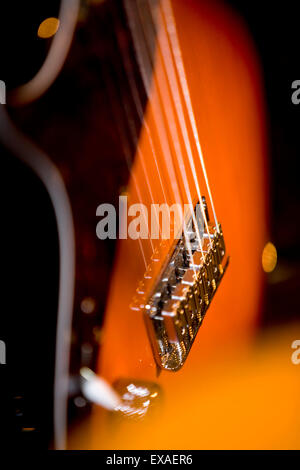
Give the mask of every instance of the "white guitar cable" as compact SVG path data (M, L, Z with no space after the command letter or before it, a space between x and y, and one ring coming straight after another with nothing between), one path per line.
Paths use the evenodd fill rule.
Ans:
M90 368L84 367L80 369L80 374L83 380L82 381L81 390L86 399L93 403L98 405L108 410L115 410L121 403L121 399L115 390L101 377L97 376Z

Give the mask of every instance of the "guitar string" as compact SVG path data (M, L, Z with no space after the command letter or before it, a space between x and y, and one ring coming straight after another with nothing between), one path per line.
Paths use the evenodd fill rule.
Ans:
M163 76L161 81L164 85L165 91L161 92L166 102L164 106L171 114L171 118L168 120L170 129L172 134L172 138L175 144L177 160L183 175L185 190L188 196L189 202L191 205L191 196L186 172L186 168L182 154L181 144L178 138L178 133L175 125L171 124L175 121L172 109L169 90L165 84L169 83L170 88L175 108L175 113L177 113L178 122L179 122L183 136L184 136L184 128L179 113L183 113L182 109L178 110L178 98L179 92L176 88L176 82L170 80L168 72L172 73L171 69L169 72L170 65L166 56L165 44L161 41L161 35L163 32L163 28L160 28L158 36L159 49L163 58L160 62L165 66L161 68ZM192 154L188 154L190 166L192 172L194 181L197 192L199 202L203 207L202 197L199 189ZM197 221L193 210L192 217L196 234L202 255L203 259L204 257L202 242ZM154 16L154 12L149 2L148 3L151 19L152 27L153 29L157 19ZM204 223L207 225L206 217L203 209L204 217ZM157 53L157 62L159 56ZM163 27L163 24L158 25ZM186 145L186 138L185 143Z
M164 202L167 203L167 200L162 179L161 173L159 169L157 158L150 130L146 122L143 117L143 110L137 84L134 75L130 57L129 56L129 52L122 47L118 34L117 35L117 42L126 76L135 108L140 122L146 132L150 145L151 152L163 197ZM139 144L137 130L133 128L133 121L127 104L126 108L128 119L132 129L132 136L139 156L142 164L144 173L151 199L152 204L155 209L155 215L156 221L159 231L159 235L161 238L161 230L159 222L159 218L156 205L154 207L154 199L146 168L144 156Z
M173 141L177 163L181 172L185 191L191 208L193 205L192 198L186 173L186 169L181 150L181 146L178 138L178 134L176 126L168 89L167 86L167 80L163 77L158 76L157 79L161 102L163 108L169 112L169 115L166 120ZM145 19L145 8L139 10L145 33L146 40L149 49L149 38L155 34L155 27L149 14ZM196 234L201 251L203 256L203 253L201 239L194 211L191 211L192 217L196 231ZM157 53L157 63L159 64L157 68L158 74L161 69ZM157 35L160 36L160 30ZM151 22L153 26L151 29Z
M175 153L171 150L172 146L169 141L169 137L167 137L168 146L172 161L172 165L173 167L177 185L180 192L181 190L176 175L174 160L175 155L175 160L179 166L182 173L185 192L189 203L189 207L193 207L192 199L184 165L183 159L179 160L176 155L180 152L180 147L178 144L177 131L174 125L174 118L172 114L171 118L162 111L165 109L171 111L170 101L164 102L163 97L168 99L168 91L164 86L166 82L163 80L160 85L159 77L153 76L153 82L157 89L158 101L158 113L162 116L162 120L166 123L168 129L171 135L173 142ZM137 1L137 13L140 19L140 22L145 40L146 52L148 55L148 61L152 62L153 70L155 67L154 58L151 54L151 34L149 34L149 24L150 14L146 19L144 15L146 11L144 3ZM188 230L186 226L185 217L184 220L184 234L189 256L192 261L192 252L190 239ZM197 223L193 209L191 212L194 225L197 228ZM152 37L156 41L155 28L152 32ZM202 247L199 236L198 242L202 253ZM169 136L168 131L167 132L167 136Z
M126 117L127 115L128 126L130 130L132 140L136 149L137 155L141 164L142 169L147 188L150 196L151 204L154 205L154 200L150 182L146 169L145 165L145 161L143 153L141 149L139 140L135 126L133 123L133 119L130 111L128 102L123 95L122 101L123 107L125 111ZM152 251L154 254L154 247L153 243L152 238L149 231L148 221L147 220L148 231L148 235ZM140 200L142 200L141 191L139 188L139 194ZM156 217L156 221L158 221L158 216L157 211L155 211ZM134 171L132 169L133 165L131 165L131 172L133 175ZM135 180L136 182L136 177Z
M125 160L129 171L132 177L132 182L138 197L139 202L142 203L141 192L134 173L131 171L132 161L129 142L127 137L123 120L121 119L121 115L122 111L118 105L119 101L115 91L112 87L111 82L112 84L111 77L116 76L115 74L110 74L110 77L108 77L103 66L102 71L104 77L106 88L108 91L109 99L111 103L111 107L113 116L115 120L122 143L122 147L124 151ZM148 265L147 259L143 245L143 240L139 236L138 240L141 252L145 267L146 270Z
M166 24L170 42L172 46L173 55L178 75L181 85L185 102L196 145L208 193L217 231L220 231L213 200L210 188L202 151L198 131L191 100L190 93L185 71L181 48L180 46L176 24L172 6L170 0L161 0L162 9L164 14Z
M181 146L178 138L178 134L170 99L169 91L167 87L167 82L164 77L158 76L157 79L157 86L159 93L162 108L166 110L166 114L169 113L169 116L165 118L170 133L173 141L177 163L181 171L184 188L189 203L189 207L192 208L193 204L190 188L187 177L185 163L182 155ZM155 29L153 29L153 22L151 18L151 14L148 15L149 18L145 18L146 9L141 7L141 3L138 1L138 10L144 32L146 43L149 52L151 37L155 36ZM194 225L196 231L196 235L202 256L204 259L204 256L202 244L198 226L194 210L191 210L191 214ZM189 251L190 257L192 261L192 253ZM159 65L158 57L158 53L156 60ZM157 70L160 71L160 67L158 66ZM142 6L145 7L145 2ZM158 35L161 33L158 30ZM189 241L189 234L187 234L188 238Z
M140 122L143 126L148 137L152 155L158 177L161 190L163 195L163 199L166 204L167 202L167 197L165 191L165 186L162 180L162 176L159 168L158 159L155 148L150 129L144 116L141 100L137 85L136 80L134 76L132 63L128 52L124 52L121 47L118 41L120 51L123 62L124 67L132 96L136 109Z
M122 61L127 77L132 96L138 116L146 131L150 144L152 154L159 180L163 196L164 202L167 203L167 199L162 181L162 177L160 172L156 154L150 130L146 122L143 118L143 111L138 89L134 76L128 52L126 53L120 44L120 40L117 34L117 41ZM138 144L137 132L134 128L132 116L130 112L130 107L128 102L124 98L123 105L127 114L128 122L131 129L131 134L134 144L137 148L137 152L140 158L152 203L154 205L154 200L145 165L145 162L143 154ZM160 237L161 233L159 219L157 212L157 208L155 206L155 215ZM117 21L116 14L114 13L115 20Z
M120 43L120 39L119 34L116 34L116 40L121 57L122 62L133 101L138 117L145 130L148 137L153 159L162 191L164 202L167 203L166 196L158 163L154 146L149 127L143 117L143 110L137 84L134 77L132 65L127 48L124 49ZM129 100L125 98L124 94L122 94L124 110L127 116L127 120L134 146L137 150L137 154L141 163L152 205L151 212L152 215L152 208L154 208L156 222L160 238L162 234L160 226L157 206L154 203L154 199L148 174L146 169L145 158L140 146L137 130L134 121L132 111L130 111L130 107ZM120 27L118 23L118 16L115 12L114 7L112 13L115 23ZM149 236L151 244L154 254L154 248L151 236Z
M153 21L158 20L160 27L160 34L158 34L158 40L164 64L165 74L168 80L174 104L181 130L189 162L193 177L205 227L208 234L209 234L209 229L204 207L199 183L195 166L193 153L192 150L186 122L184 115L183 107L178 82L171 52L167 35L166 27L163 21L159 6L157 6L155 13L152 5L154 3L148 0L149 9L150 9ZM210 246L212 246L211 238L209 237Z
M125 0L124 4L127 15L130 28L134 42L136 52L137 60L139 64L142 77L146 93L149 101L155 110L156 107L157 112L154 113L154 117L156 121L156 126L162 148L163 159L165 159L167 168L170 173L170 181L175 201L180 203L182 208L182 200L173 163L169 142L159 101L157 100L156 86L154 78L152 84L153 96L151 101L151 90L150 77L149 73L152 69L148 51L144 42L143 33L141 29L141 20L138 20L138 7L135 12L133 5L133 2L129 0ZM183 229L187 245L189 255L192 259L192 253L190 241L187 234L187 229L184 217L183 219Z
M147 54L145 51L144 39L138 25L131 0L125 0L124 3L132 36L133 38L136 55L140 70L144 86L148 100L148 104L150 108L154 109L157 103L155 99L151 100L151 84L150 77L152 73L152 68L150 63L147 59ZM167 142L165 130L163 123L160 118L162 117L153 112L154 118L162 125L155 123L161 146L165 150L162 153L166 162L166 167L171 175L169 175L170 183L174 197L176 195L175 200L180 200L180 198L173 167Z

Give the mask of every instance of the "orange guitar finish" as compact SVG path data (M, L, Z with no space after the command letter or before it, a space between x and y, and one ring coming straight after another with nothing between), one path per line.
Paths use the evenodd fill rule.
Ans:
M150 432L142 431L138 425L123 423L117 433L110 434L109 413L94 407L92 431L84 447L101 448L118 448L143 445L146 449L155 445L159 434L161 448L172 445L164 433L165 427L178 426L178 418L186 412L196 418L188 427L179 430L182 446L188 448L191 435L201 424L201 408L206 405L202 402L200 391L212 365L229 354L234 357L251 344L259 318L262 297L263 277L261 258L263 247L267 240L267 204L266 141L261 78L255 53L244 26L233 13L221 5L210 2L190 0L173 0L172 4L195 116L218 220L222 225L227 252L230 256L230 264L202 325L185 364L179 372L158 371L146 329L142 310L132 310L130 306L145 272L139 242L130 239L119 240L104 323L103 342L100 352L98 373L111 383L121 378L141 379L153 381L162 387L166 407L157 425ZM155 167L147 130L145 124L141 133L131 180L128 189L129 203L139 202L134 181L138 184L142 194L142 202L150 207L151 200L145 178L146 169L155 203L164 203L164 198ZM165 74L162 64L160 50L157 46L152 82L152 89L145 115L145 121L152 136L168 203L175 202L171 189L170 174L166 165L156 125L159 108L158 104ZM171 247L172 240L160 247L160 241L154 240L154 248L158 249L159 261L151 263L152 252L149 240L141 240L147 262L152 264L153 280L144 287L148 293ZM202 191L208 197L203 180L200 165L196 164ZM193 199L197 199L191 174L187 171ZM188 202L181 182L180 189L183 201ZM191 392L193 397L199 396L199 403L188 399ZM171 117L170 109L164 108L165 118ZM139 435L139 445L135 441L134 434ZM197 163L196 150L193 143L193 152ZM129 444L128 433L133 437ZM185 145L180 135L183 150ZM178 390L182 391L178 401ZM144 441L140 435L145 432Z

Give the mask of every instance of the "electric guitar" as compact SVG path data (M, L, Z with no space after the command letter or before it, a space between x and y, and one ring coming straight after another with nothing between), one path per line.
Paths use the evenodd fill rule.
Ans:
M8 103L13 125L7 116L0 119L6 131L5 144L39 175L50 195L56 216L60 254L60 261L54 405L55 448L88 448L188 448L194 445L201 419L208 435L212 435L201 394L205 378L223 353L239 354L240 348L250 346L258 323L263 283L261 256L267 237L266 139L261 78L254 48L243 25L230 9L216 2L191 0L159 0L89 1L82 6L75 0L61 2L59 29L53 39L43 66L33 79L10 93ZM67 440L67 409L71 415L76 407L88 409L88 417L73 426ZM181 218L176 220L176 209L182 209ZM193 396L199 396L198 403L189 398L191 390Z

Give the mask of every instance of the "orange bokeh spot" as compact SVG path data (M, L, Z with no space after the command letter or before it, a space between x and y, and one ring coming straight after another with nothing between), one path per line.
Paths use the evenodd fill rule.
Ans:
M60 23L59 19L52 17L45 19L40 25L37 33L40 38L49 38L55 35L58 30Z

